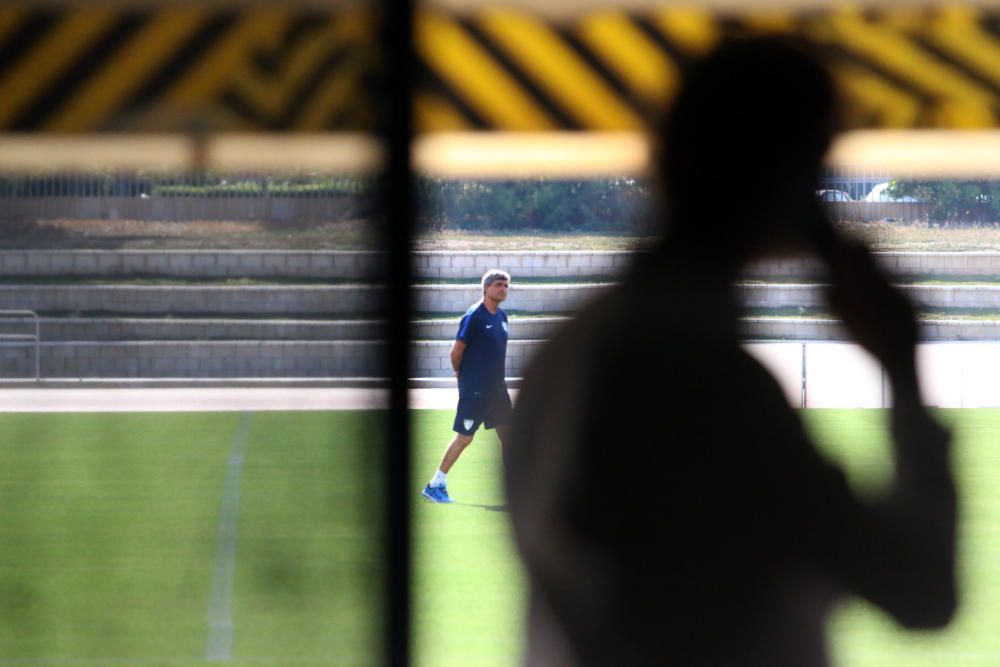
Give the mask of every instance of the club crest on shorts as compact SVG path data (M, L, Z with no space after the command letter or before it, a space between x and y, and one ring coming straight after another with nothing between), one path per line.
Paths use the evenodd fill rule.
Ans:
M505 320L503 323L502 321L502 326L505 332L509 332L508 325L508 324Z
M463 425L466 430L470 430L474 424L474 420L470 419L467 419L463 420Z

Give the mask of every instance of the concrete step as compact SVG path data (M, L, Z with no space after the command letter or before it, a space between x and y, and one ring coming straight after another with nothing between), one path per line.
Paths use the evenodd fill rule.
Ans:
M132 341L43 341L38 344L27 341L6 341L0 347L0 376L6 380L34 378L38 354L41 377L71 379L130 378L154 379L297 378L345 378L384 377L385 343L375 340L172 340ZM752 318L747 320L747 340L835 340L842 334L838 322L814 318ZM417 340L412 343L411 378L453 378L449 357L452 340L439 340ZM1000 340L1000 323L977 321L928 321L922 323L926 340ZM544 339L516 339L508 342L507 377L522 377L531 358L544 343Z
M40 336L46 341L192 340L383 340L387 334L386 321L374 319L291 319L135 317L52 317L40 317ZM440 339L453 340L457 332L460 315L446 318L415 319L412 323L413 339ZM534 339L546 337L553 326L567 318L563 317L510 317L512 327L510 333L512 339ZM35 325L33 317L0 317L0 335L33 335Z
M37 357L41 378L135 378L384 377L385 344L377 341L44 341L37 345L31 342L13 342L0 346L0 377L6 379L35 378ZM417 341L412 344L412 376L417 377L453 377L448 358L451 341ZM533 352L543 341L510 341L508 346L507 375L520 376Z
M513 314L509 319L509 340L540 339L548 338L552 330L561 323L567 321L568 316L519 317ZM412 335L415 340L444 340L453 341L457 335L460 318L459 314L451 317L420 319L414 320L412 327Z
M318 285L121 285L98 284L64 285L9 284L0 286L0 310L32 310L39 313L94 313L134 315L149 314L183 316L189 314L283 316L315 314L325 317L347 316L360 317L377 313L381 306L382 287L363 284Z
M40 376L48 378L158 378L297 377L360 377L384 375L383 366L384 345L378 342L360 341L120 341L116 342L61 341L41 343L37 348L33 343L17 343L0 346L0 377L9 378L34 377L36 350L40 357Z
M10 250L0 251L0 278L9 279L26 278L70 278L127 279L148 277L198 279L257 278L261 279L302 278L366 281L376 275L383 257L381 253L364 251L222 250Z
M577 311L583 303L599 294L614 283L581 283L535 284L519 285L515 282L503 307L507 312L551 313L555 314L570 313ZM482 288L478 285L461 285L440 284L436 285L417 285L413 287L414 308L417 312L432 313L464 313L470 305L482 298Z
M43 317L40 324L42 340L50 341L192 340L377 340L386 337L386 324L379 320L237 319L214 318ZM31 321L24 321L19 332L30 332ZM4 329L8 331L12 328L8 322Z
M199 279L256 278L266 280L301 278L371 281L382 265L384 254L375 251L221 250L8 250L0 251L0 279L35 278L88 278L125 279L143 277ZM526 278L560 278L570 280L591 277L613 280L618 278L635 255L629 251L579 251L417 251L412 254L414 274L423 279L478 279L487 269L500 268L511 272L515 281ZM972 252L876 252L880 263L889 271L899 276L922 277L940 275L963 276L987 276L1000 274L1000 252L980 251ZM823 274L819 263L807 256L758 263L748 268L746 277L757 278L800 277L812 279Z
M151 313L176 316L199 313L214 315L255 315L265 316L314 314L324 317L359 317L377 313L383 291L382 286L367 284L195 284L0 284L0 310L33 310L40 313L117 313L124 315ZM515 284L503 308L509 312L565 314L575 312L586 302L614 284L609 282ZM906 283L899 286L919 305L940 308L968 308L993 309L1000 306L1000 283ZM747 282L737 285L747 307L817 307L823 304L822 286L816 283ZM415 312L449 314L463 313L482 297L481 287L474 284L424 284L412 286Z
M375 319L353 320L184 318L86 317L42 317L38 331L45 342L70 341L270 341L383 341L387 335L387 323ZM755 316L743 318L743 336L748 339L841 340L847 336L838 320L825 316ZM926 340L1000 340L1000 319L934 317L921 320L922 337ZM549 338L556 327L569 320L571 316L523 317L511 316L510 340L541 340ZM446 318L415 319L411 331L414 340L454 341L459 321L458 315ZM5 344L13 336L31 337L34 333L34 320L27 318L0 318L0 336Z
M1000 309L1000 285L984 284L902 284L898 286L918 308L993 310ZM743 303L749 308L784 308L793 307L816 308L825 306L825 298L822 286L813 284L745 283L737 286L738 292Z

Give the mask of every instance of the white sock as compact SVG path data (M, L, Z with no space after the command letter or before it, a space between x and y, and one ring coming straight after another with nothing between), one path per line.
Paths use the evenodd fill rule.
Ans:
M446 485L446 480L447 474L438 469L437 471L429 483L429 486L433 488L444 486Z

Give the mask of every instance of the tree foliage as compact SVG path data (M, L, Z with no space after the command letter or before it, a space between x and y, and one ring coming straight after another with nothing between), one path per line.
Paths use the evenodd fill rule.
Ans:
M941 180L935 181L921 180L893 180L887 190L888 194L893 197L909 196L933 205L930 215L932 219L944 222L967 223L995 222L1000 221L1000 181L986 180Z
M438 230L455 229L493 231L541 230L548 231L636 231L644 225L649 201L649 192L645 184L632 178L618 178L583 180L453 180L425 178L418 182L418 208L423 227Z

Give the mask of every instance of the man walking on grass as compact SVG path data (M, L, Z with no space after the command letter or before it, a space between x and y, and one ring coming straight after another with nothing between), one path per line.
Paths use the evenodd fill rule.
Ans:
M471 306L462 318L456 339L450 355L453 369L458 380L459 398L453 429L456 435L447 448L438 470L422 492L423 498L436 503L450 503L454 500L449 496L446 485L447 474L474 437L481 423L487 430L495 427L502 446L505 438L505 428L512 406L505 379L505 362L508 337L508 319L506 313L498 307L507 297L511 275L498 269L490 269L482 278L483 299Z

